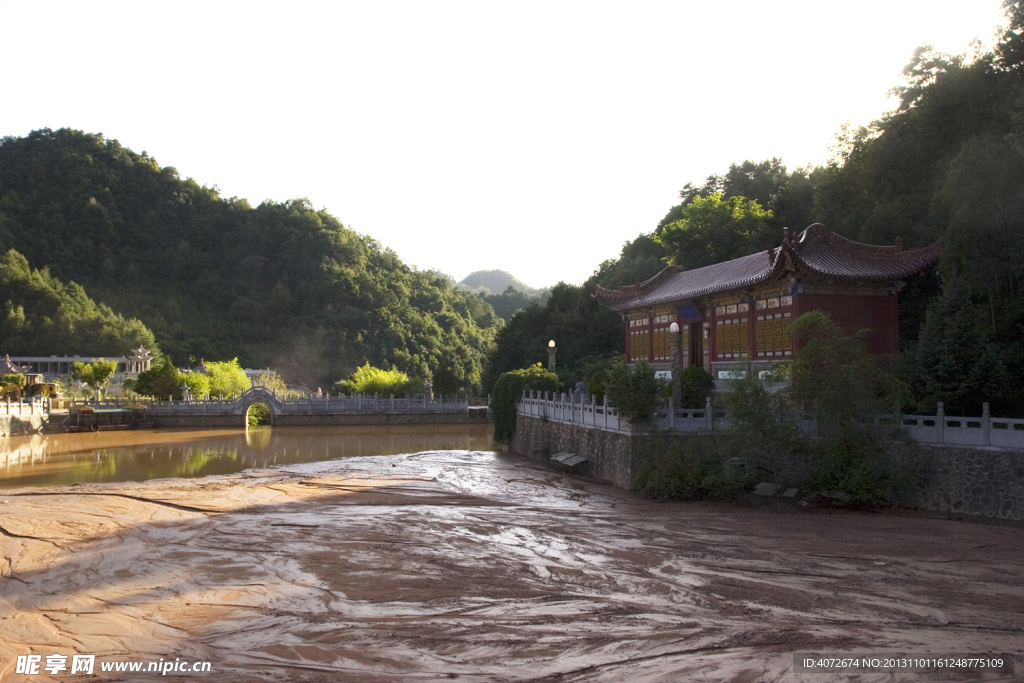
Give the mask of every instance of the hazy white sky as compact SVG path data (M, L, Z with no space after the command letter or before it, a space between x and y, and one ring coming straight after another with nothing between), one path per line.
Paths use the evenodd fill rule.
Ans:
M22 136L34 129L69 127L100 133L206 184L252 202L306 197L361 233L374 237L417 268L442 270L460 280L474 270L503 268L533 286L582 281L638 233L650 231L675 202L683 185L726 170L730 162L779 156L789 168L825 161L832 138L844 120L864 125L892 106L885 96L916 46L928 41L944 52L965 53L973 36L989 44L999 19L999 0L909 0L706 2L458 2L34 3L0 1L0 63L5 65L0 97L0 135Z

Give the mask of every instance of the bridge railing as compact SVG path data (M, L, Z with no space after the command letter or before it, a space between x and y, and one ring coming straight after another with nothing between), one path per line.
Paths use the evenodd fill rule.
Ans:
M543 395L538 391L525 392L518 405L517 412L524 415L545 418L552 421L595 427L605 431L620 432L630 432L628 422L624 419L620 420L617 410L608 404L607 395L599 405L594 397L590 397L589 401L582 395L555 394L552 398L546 391Z
M944 410L944 404L940 402L935 415L884 414L863 416L863 421L881 426L893 426L897 423L911 439L921 444L975 446L1017 450L1024 450L1024 419L990 417L989 403L984 403L981 417L946 416ZM535 392L525 392L516 409L519 415L545 418L550 421L588 426L611 432L630 432L630 426L627 418L620 418L615 407L610 405L606 396L599 405L594 397L587 398L581 395L556 394L552 397ZM729 417L727 410L713 407L709 400L703 408L679 409L673 411L666 407L655 410L652 422L656 430L686 433L699 433L728 429ZM812 414L802 411L791 411L788 415L804 434L814 436L817 432L817 424Z
M448 397L423 395L404 397L370 395L332 396L301 398L281 398L274 391L260 387L254 387L231 399L168 400L164 401L149 399L116 399L78 403L100 409L111 409L141 406L154 413L233 413L254 402L264 402L284 413L307 412L341 413L354 412L421 412L434 413L467 412L471 405L478 405L481 401L464 397ZM19 409L15 406L14 415ZM30 409L26 405L25 413Z

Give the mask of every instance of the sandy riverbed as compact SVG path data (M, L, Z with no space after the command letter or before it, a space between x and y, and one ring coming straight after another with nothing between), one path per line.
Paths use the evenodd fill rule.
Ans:
M862 674L854 676L793 673L793 652L1021 653L1024 649L1024 529L935 518L811 510L653 503L600 484L555 474L517 456L478 452L436 452L407 456L357 458L222 477L11 491L0 494L0 681L88 680L81 676L15 675L16 654L93 653L98 660L165 659L209 660L215 673L166 679L245 681L735 681L937 681L935 674ZM1024 662L1017 657L1017 676L993 675L982 680L1024 680ZM139 675L102 674L100 679L151 680Z

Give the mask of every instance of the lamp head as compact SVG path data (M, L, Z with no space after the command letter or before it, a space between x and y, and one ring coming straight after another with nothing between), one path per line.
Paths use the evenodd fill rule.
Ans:
M670 332L674 334L678 334L680 329L679 326L676 322L672 322L669 328Z
M554 349L556 345L554 340L553 339L548 342L548 347L552 349Z

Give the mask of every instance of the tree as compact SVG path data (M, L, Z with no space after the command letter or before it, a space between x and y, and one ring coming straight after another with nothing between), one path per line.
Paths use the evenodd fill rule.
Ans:
M442 396L453 395L458 391L459 383L458 378L450 368L446 367L441 367L434 373L432 386L434 393Z
M205 362L209 379L209 392L211 396L215 396L222 399L226 397L231 398L239 395L244 391L251 388L251 382L238 362L237 357L230 361L222 362Z
M771 228L771 213L763 208L758 202L738 196L723 199L721 194L716 192L708 197L696 197L682 209L680 219L663 227L653 238L665 249L668 260L686 270L722 262L776 246L782 237Z
M71 373L72 378L94 388L98 396L116 372L117 361L97 360L92 362L73 362Z
M556 392L560 386L557 375L543 368L539 362L527 368L502 373L496 382L491 398L490 408L494 421L494 439L496 443L507 444L511 442L516 430L516 406L525 391Z
M731 424L726 435L732 457L748 457L755 464L777 473L782 460L802 460L806 465L802 485L821 491L842 491L856 502L873 505L894 502L908 491L910 476L898 465L899 425L880 425L863 417L884 412L896 412L906 393L904 384L880 365L878 358L868 353L859 336L847 337L826 313L814 311L794 319L790 331L801 342L789 365L780 365L766 378L748 368L745 378L733 381L726 399ZM802 434L793 420L793 410L811 414L818 429L815 434Z
M165 356L162 361L138 375L133 384L132 390L142 396L146 396L162 400L169 398L177 400L182 398L181 389L182 380L180 374L169 358Z
M253 386L260 386L280 394L283 396L287 391L287 387L282 377L277 372L268 372L255 375L252 379Z
M204 187L104 137L67 129L43 130L0 140L0 252L14 245L30 263L48 266L54 278L84 285L101 314L85 316L102 339L120 339L143 333L131 324L142 320L173 358L237 356L245 367L276 367L290 382L324 387L366 363L423 377L444 363L452 367L466 390L479 391L484 361L502 324L486 301L434 272L415 270L378 242L356 232L304 199L250 205L242 199L220 197L215 187ZM59 305L44 308L0 290L0 339L17 341L23 353L35 355L72 353L117 356L140 344L153 351L151 342L135 339L114 349L93 348L81 341L89 336L78 314L88 312L69 283L69 318L56 315ZM48 317L53 328L40 330Z
M652 418L655 410L665 397L669 385L667 381L656 377L653 367L644 359L632 365L628 364L624 357L618 357L605 378L605 388L619 415L628 419L633 423L649 422Z
M127 319L89 297L84 289L73 282L65 283L52 276L48 269L37 270L30 268L27 258L11 248L0 257L0 335L10 353L32 355L70 354L115 356L124 354L128 349L144 346L159 359L160 353L152 332L137 319Z
M929 306L919 339L907 365L907 374L917 405L924 409L932 408L939 401L944 401L947 414L962 415L980 415L982 401L996 402L1007 393L1007 388L1015 385L1008 373L983 311L972 299L967 282L963 278L949 277L943 282L941 295Z
M179 381L187 387L190 395L194 398L202 398L209 395L211 384L209 376L199 372L192 372L188 373L179 373Z
M814 410L820 433L841 435L860 431L864 426L862 416L884 412L896 412L907 397L907 387L879 364L879 359L868 352L862 339L866 329L856 336L846 336L828 314L820 311L812 311L794 319L789 332L800 345L790 368L791 387L790 392L797 404L810 407Z

